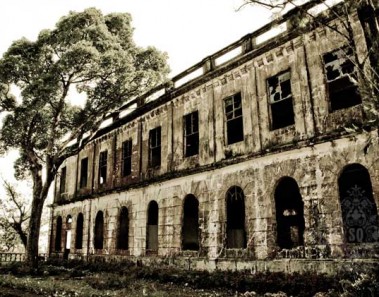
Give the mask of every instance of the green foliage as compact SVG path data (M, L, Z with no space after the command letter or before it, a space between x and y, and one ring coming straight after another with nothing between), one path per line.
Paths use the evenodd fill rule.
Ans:
M81 12L72 12L67 16L61 18L54 29L42 31L35 42L24 39L16 40L0 60L0 103L12 112L4 120L1 140L4 148L21 148L28 146L44 154L57 152L63 149L59 140L69 132L76 138L88 130L96 129L104 114L118 107L125 102L164 81L169 70L166 63L166 55L151 47L144 49L136 46L132 38L131 16L126 13L116 13L103 16L101 12L93 7ZM74 105L68 98L68 92L73 87L87 94L87 100L83 108ZM16 104L9 90L11 84L17 85L21 89L22 101Z
M13 251L15 247L19 245L21 243L19 239L18 235L16 232L5 218L0 218L0 252L9 252Z
M29 201L17 190L17 186L5 180L4 179L2 185L5 191L5 195L0 198L0 251L11 252L26 246L27 238L26 231L29 219L30 212L29 205Z
M71 12L59 20L54 29L41 31L36 41L30 41L24 38L14 42L0 60L0 112L7 111L0 133L0 153L12 149L19 149L20 156L15 165L17 178L25 178L28 171L33 181L33 199L27 253L32 265L37 266L38 240L42 209L50 187L63 161L70 156L76 154L91 138L95 134L106 114L115 110L126 102L138 96L166 80L169 69L166 63L167 56L152 47L144 48L136 46L132 38L131 16L126 13L115 13L104 16L99 9L90 8L80 12ZM73 89L86 94L86 101L80 105L69 96ZM11 91L11 86L17 87L21 92L21 97L16 100ZM81 145L70 146L74 140Z
M379 296L379 271L370 274L368 273L358 273L354 278L346 279L341 279L340 283L343 289L343 294L340 295L343 297L366 296L372 297Z
M7 264L0 266L0 274L11 274L17 276L30 276L32 272L30 268L23 263L21 262L11 262Z

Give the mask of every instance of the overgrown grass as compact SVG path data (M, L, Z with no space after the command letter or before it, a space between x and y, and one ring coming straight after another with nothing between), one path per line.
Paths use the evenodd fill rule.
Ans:
M80 295L61 295L65 296L138 296L145 290L148 285L154 286L177 285L176 290L187 288L197 291L196 295L180 295L184 296L213 296L211 295L200 295L199 291L206 293L210 290L219 294L214 296L234 296L253 291L260 295L268 293L284 292L289 296L305 297L314 295L319 292L324 292L326 297L342 296L346 297L359 296L379 296L379 288L378 271L367 274L348 273L335 277L307 272L303 273L286 274L278 272L253 273L249 271L216 271L211 273L206 271L187 271L168 266L141 266L129 261L111 263L99 262L49 260L41 265L38 271L34 271L34 278L41 282L46 279L65 278L68 287L59 289L67 294L74 294L80 292ZM22 278L18 278L17 284L22 287L30 280L30 272L18 263L1 269L0 273L9 273ZM47 292L52 283L51 280L46 288L39 286ZM129 292L128 295L121 295L123 290ZM78 289L69 289L78 285ZM160 295L147 295L151 297Z

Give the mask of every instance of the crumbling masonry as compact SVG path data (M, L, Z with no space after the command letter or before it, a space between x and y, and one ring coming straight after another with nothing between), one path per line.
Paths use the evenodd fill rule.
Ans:
M367 99L360 91L361 76L357 72L354 61L366 57L367 50L362 28L356 14L351 14L356 47L352 51L346 39L329 27L319 26L295 29L293 20L296 12L292 11L283 18L249 34L173 78L173 85L161 86L141 97L131 101L107 118L95 138L77 155L71 157L62 165L55 187L55 199L52 208L50 246L50 256L89 259L101 258L112 259L133 258L148 262L162 259L186 268L199 269L242 269L296 271L311 269L327 272L338 264L354 259L375 260L379 255L378 213L379 197L379 152L377 127L363 133L344 129L350 125L363 126L368 119L363 107ZM331 20L329 25L344 30L339 20Z

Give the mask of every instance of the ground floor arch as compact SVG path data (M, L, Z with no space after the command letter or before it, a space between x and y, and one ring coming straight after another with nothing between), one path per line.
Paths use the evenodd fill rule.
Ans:
M104 243L104 216L102 211L98 211L95 219L94 236L94 247L96 250L100 250L103 249Z
M338 184L341 208L343 225L346 243L367 243L379 241L378 226L378 215L377 206L374 199L370 175L367 169L363 166L359 164L351 164L344 168L338 180Z
M305 227L304 214L304 205L297 182L292 177L282 177L279 181L275 189L275 201L277 233L276 235L277 245L283 249L290 249L304 244L304 231Z
M155 252L158 250L158 209L159 211L158 205L156 201L151 201L148 206L147 215L147 227L146 244L146 248L148 251Z
M128 250L129 246L129 212L127 207L122 207L119 216L118 228L117 249L124 250Z
M237 186L233 186L227 191L226 196L226 234L227 238L226 242L227 248L246 248L246 240L245 217L245 197L242 189Z
M184 201L183 208L182 236L182 250L199 250L199 202L195 196L190 194L186 196Z

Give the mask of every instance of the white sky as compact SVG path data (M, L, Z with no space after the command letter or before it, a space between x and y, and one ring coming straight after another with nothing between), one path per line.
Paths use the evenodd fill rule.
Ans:
M4 53L14 40L24 37L34 41L41 30L47 28L52 28L61 16L67 15L69 11L81 11L89 7L95 7L101 9L104 14L115 12L130 12L133 18L134 38L137 44L141 46L153 45L160 50L168 53L171 76L178 74L210 55L262 26L269 21L270 12L262 8L247 6L236 12L243 0L0 0L0 56ZM0 176L12 181L13 171L13 163L17 155L14 151L7 156L0 159ZM0 197L2 191L0 184Z
M0 56L8 48L13 41L24 36L29 39L34 40L42 29L52 28L61 16L67 15L70 10L81 11L89 7L95 7L101 9L104 14L112 12L130 12L133 18L134 38L137 44L141 46L153 45L160 50L168 53L170 66L172 70L172 75L176 75L200 61L204 58L260 27L268 21L270 13L266 9L255 7L246 7L237 12L236 10L243 0L0 0Z

